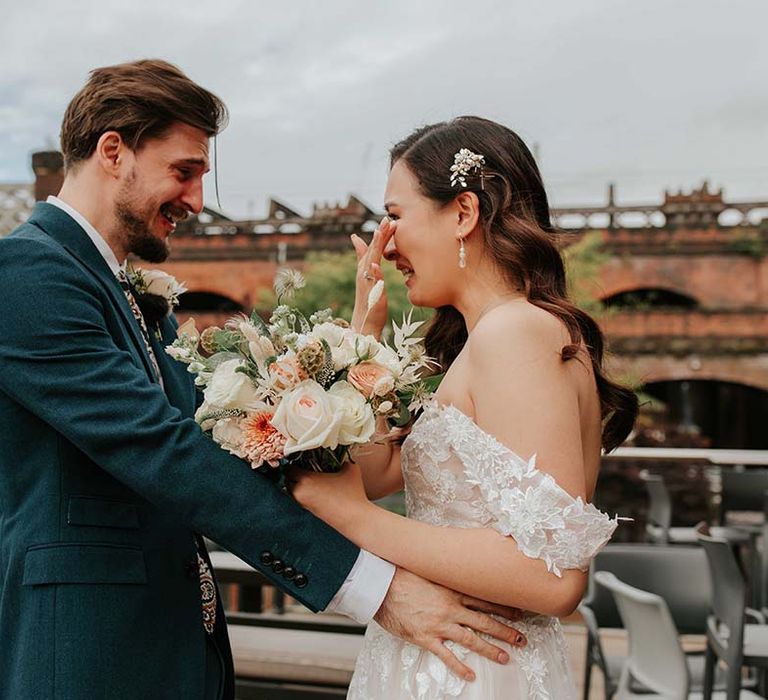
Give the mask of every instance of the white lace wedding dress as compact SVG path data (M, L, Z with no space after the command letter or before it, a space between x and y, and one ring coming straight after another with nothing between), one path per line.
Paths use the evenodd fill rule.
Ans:
M617 523L592 505L571 497L548 475L535 468L535 457L528 461L517 456L453 406L443 407L433 401L418 419L401 449L408 517L436 525L456 527L490 527L514 538L519 549L529 557L542 559L555 575L568 568L586 569L595 553L610 539ZM558 619L532 614L514 625L527 636L527 646L519 650L500 642L494 642L510 653L511 661L503 667L448 641L450 648L477 673L475 682L466 682L452 674L436 656L389 634L374 622L369 625L349 690L348 700L432 700L450 698L479 700L506 699L567 700L576 696L567 662L565 643Z

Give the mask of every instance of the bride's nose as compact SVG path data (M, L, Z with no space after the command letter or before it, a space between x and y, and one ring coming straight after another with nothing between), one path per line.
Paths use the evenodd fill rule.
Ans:
M387 261L392 261L396 258L397 254L397 250L395 242L395 236L393 235L388 241L385 246L383 252L383 256Z

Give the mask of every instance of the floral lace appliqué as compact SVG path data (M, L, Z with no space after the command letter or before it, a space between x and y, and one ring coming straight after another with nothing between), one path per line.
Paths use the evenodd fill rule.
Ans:
M549 571L561 577L563 569L587 570L591 560L611 537L618 522L580 498L574 498L555 482L552 476L537 469L535 455L526 461L504 446L455 407L438 407L452 427L448 432L452 447L463 464L467 481L477 486L493 522L490 527L514 538L520 551L529 557L543 559Z
M441 407L434 401L427 406L404 443L401 452L408 516L437 526L490 527L514 538L520 551L530 557L542 559L551 572L559 576L568 568L586 569L591 559L612 535L617 523L581 499L571 497L551 476L537 469L535 456L527 461L519 457L454 407ZM347 697L356 700L429 700L461 698L524 698L532 700L570 700L576 696L567 663L565 643L558 620L537 614L514 624L528 639L525 648L509 648L511 660L507 666L492 664L471 684L457 677L433 654L393 636L374 623L370 624ZM472 668L484 666L484 659L458 645L448 643L451 649Z

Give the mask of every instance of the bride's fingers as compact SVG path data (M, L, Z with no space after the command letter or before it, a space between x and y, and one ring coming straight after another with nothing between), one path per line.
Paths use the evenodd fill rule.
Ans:
M383 271L379 263L371 263L370 270L370 274L374 277L376 281L384 279Z
M368 247L364 241L358 236L356 234L352 234L350 238L354 248L358 261L361 261L366 254Z
M445 664L451 672L460 678L470 681L475 681L475 674L473 670L464 664L445 646L443 642L439 640L434 641L426 647Z
M395 223L386 216L381 222L379 226L374 233L370 244L368 247L366 254L367 259L365 264L369 265L380 262L387 244L394 234L396 228Z

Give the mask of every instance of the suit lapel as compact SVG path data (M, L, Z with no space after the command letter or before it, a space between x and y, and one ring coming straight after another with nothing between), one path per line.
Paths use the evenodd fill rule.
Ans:
M104 259L84 230L66 213L54 205L43 203L37 203L28 222L44 230L49 236L63 246L87 268L98 280L109 296L127 334L131 340L134 349L150 379L154 382L154 372L137 322L121 287Z
M168 318L164 318L159 325L162 337L158 339L154 329L150 327L150 339L162 376L166 394L170 403L181 411L183 417L191 417L195 411L195 395L194 380L183 364L172 359L165 351L165 347L176 339L176 333L175 324Z

